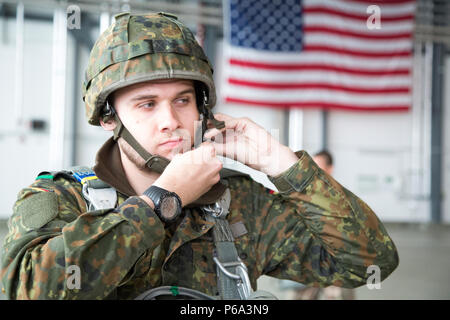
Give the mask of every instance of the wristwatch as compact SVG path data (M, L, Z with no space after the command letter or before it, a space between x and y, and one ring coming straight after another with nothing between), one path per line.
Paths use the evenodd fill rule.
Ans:
M143 194L149 197L153 202L155 206L154 210L157 215L165 222L171 222L175 220L181 213L181 208L182 203L180 197L175 193L156 186L150 186Z

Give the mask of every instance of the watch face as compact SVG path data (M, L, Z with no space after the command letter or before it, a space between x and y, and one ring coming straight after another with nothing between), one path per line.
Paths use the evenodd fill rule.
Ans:
M172 196L164 198L161 202L160 207L161 214L165 219L170 220L175 218L178 212L178 208L179 204L177 199Z

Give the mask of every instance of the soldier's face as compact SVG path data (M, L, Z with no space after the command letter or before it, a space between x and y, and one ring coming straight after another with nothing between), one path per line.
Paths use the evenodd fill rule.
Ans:
M195 91L193 81L187 80L159 80L134 85L115 91L113 98L113 104L123 124L140 144L150 153L172 159L175 154L191 150L194 140L194 122L199 120L199 115L196 104Z

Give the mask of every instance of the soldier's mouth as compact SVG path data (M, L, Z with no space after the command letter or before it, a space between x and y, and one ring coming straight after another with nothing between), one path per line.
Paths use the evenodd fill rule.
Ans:
M175 138L173 138L166 141L160 144L159 145L159 146L167 148L173 148L177 147L181 145L183 141L183 138L179 137Z

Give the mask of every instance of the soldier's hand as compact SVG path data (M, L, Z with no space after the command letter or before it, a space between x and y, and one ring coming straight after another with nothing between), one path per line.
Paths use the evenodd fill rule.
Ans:
M225 122L225 127L220 130L214 128L205 133L205 138L208 139L212 138L217 154L236 160L256 170L272 176L278 175L298 161L298 159L294 152L287 147L281 144L270 134L263 128L248 118L233 118L227 115L218 113L213 116L217 119Z
M182 199L182 207L193 202L205 193L221 179L219 173L222 168L222 163L216 156L216 150L211 142L206 142L201 144L198 148L184 153L175 155L160 177L155 181L154 185L175 193Z

